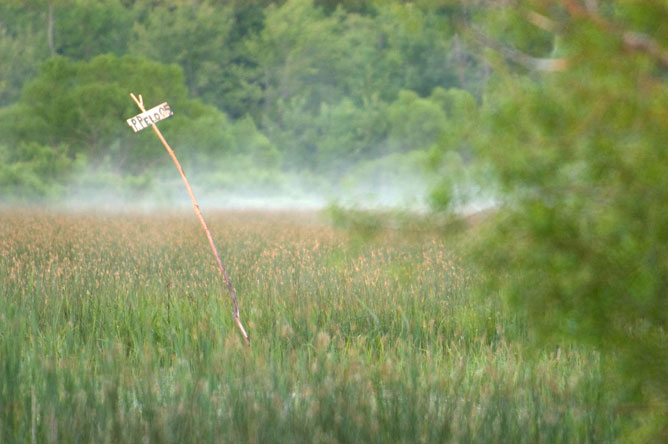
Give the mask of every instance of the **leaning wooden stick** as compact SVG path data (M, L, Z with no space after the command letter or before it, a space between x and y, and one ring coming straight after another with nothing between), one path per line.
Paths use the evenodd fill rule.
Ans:
M206 234L209 244L217 262L219 270L224 278L233 306L234 312L234 320L241 332L248 346L250 346L250 339L240 320L239 310L235 291L225 267L218 253L207 225L200 211L199 206L188 180L175 154L155 124L155 122L171 115L171 111L169 107L166 103L152 109L147 113L143 103L143 99L141 95L137 98L133 93L129 93L131 97L143 113L132 119L128 119L128 123L136 132L146 127L150 124L175 164L184 182L190 197L193 203L195 213L201 224Z

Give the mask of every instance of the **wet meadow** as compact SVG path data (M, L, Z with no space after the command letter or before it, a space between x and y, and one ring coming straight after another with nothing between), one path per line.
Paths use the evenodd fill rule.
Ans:
M523 320L506 311L498 295L475 292L475 276L468 270L447 238L430 230L408 233L390 228L364 240L333 226L321 212L230 211L205 213L219 251L237 291L242 320L252 339L248 349L234 324L230 301L201 227L190 212L95 213L0 209L0 442L255 442L333 442L608 442L620 437L619 416L605 395L601 361L595 352L565 347L537 351L528 349Z

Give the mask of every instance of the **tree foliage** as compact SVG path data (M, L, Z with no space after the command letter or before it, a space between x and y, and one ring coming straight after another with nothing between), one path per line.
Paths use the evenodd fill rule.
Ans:
M668 354L666 331L668 324L668 299L665 294L668 282L668 187L667 174L668 107L667 60L668 37L665 27L668 15L656 2L582 2L563 2L564 6L538 1L524 1L520 10L502 11L510 17L509 28L527 17L555 32L552 46L526 56L560 62L541 66L556 67L562 72L529 73L523 65L499 66L485 98L481 113L485 131L478 141L479 154L492 163L503 194L491 237L485 237L481 256L491 287L509 297L515 307L521 308L544 338L568 338L597 346L622 374L624 401L646 407L656 422L648 422L649 432L665 436L668 399ZM499 13L496 9L491 12L497 24ZM634 439L650 439L641 432Z
M39 75L25 85L20 102L0 110L0 141L6 148L7 175L14 169L25 172L22 177L33 174L39 182L48 184L49 180L68 177L66 173L82 163L87 163L90 168L110 169L132 175L143 175L165 160L165 155L150 142L150 132L135 134L123 123L127 118L139 112L127 94L132 91L142 91L146 105L167 101L177 113L164 133L181 145L180 154L186 164L195 167L209 164L211 159L228 160L228 156L242 151L256 160L261 167L275 168L281 156L251 121L230 122L224 114L214 107L188 97L181 68L176 65L164 65L141 57L129 56L117 57L108 53L88 61L76 61L63 57L50 58L41 68ZM48 188L30 184L31 195ZM60 174L44 170L41 165L46 161ZM15 188L21 181L10 178Z
M402 2L323 2L311 0L232 2L176 0L159 1L19 0L0 4L0 53L13 63L0 65L0 115L0 140L10 151L32 142L44 147L67 146L67 154L94 169L104 168L110 175L142 175L160 163L160 151L147 141L147 135L129 133L122 121L136 113L127 92L143 93L147 104L168 101L178 113L163 127L187 164L211 170L212 176L223 177L229 156L274 176L289 173L337 184L347 176L356 177L357 164L385 165L384 157L399 153L419 152L416 157L423 158L443 134L441 127L447 124L445 103L431 92L466 88L475 93L481 90L480 64L463 46L452 21L452 10Z

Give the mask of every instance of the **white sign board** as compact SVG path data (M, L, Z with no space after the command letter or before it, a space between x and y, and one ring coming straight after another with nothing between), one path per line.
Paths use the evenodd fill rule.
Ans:
M173 113L169 105L165 102L159 105L133 117L127 120L128 125L136 132L137 132L171 116Z

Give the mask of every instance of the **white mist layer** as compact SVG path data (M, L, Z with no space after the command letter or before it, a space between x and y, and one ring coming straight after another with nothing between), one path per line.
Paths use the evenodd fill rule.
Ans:
M390 183L371 189L367 187L333 186L312 190L294 187L284 190L237 189L206 187L193 181L191 185L195 196L202 211L216 210L319 211L333 204L345 208L369 210L405 210L418 213L425 213L431 210L428 198L432 185L418 178L414 178L410 183ZM183 182L171 181L163 184L156 184L150 192L138 192L110 188L102 189L70 188L66 197L48 206L74 211L97 210L108 212L123 211L141 211L145 212L171 210L188 210L193 204ZM497 206L498 201L492 197L483 195L472 198L453 207L453 212L468 215Z
M451 189L452 199L448 209L466 215L495 206L497 202L490 193L484 193L471 177L451 175L448 171L435 172L427 170L422 153L392 154L379 159L350 166L345 174L337 178L327 175L321 177L308 172L300 173L287 173L276 169L264 170L240 165L235 169L231 163L218 168L212 165L199 169L187 164L185 169L194 194L202 210L318 210L334 205L344 208L370 210L404 210L420 213L431 212L430 197L433 190L443 185L442 177L452 177L459 185ZM5 203L32 204L68 210L135 211L182 210L192 207L192 201L178 172L166 160L160 167L137 176L121 175L106 169L79 171L54 199L37 199L32 202L23 199Z
M426 196L428 191L427 186L423 187L424 194L410 193L396 184L375 190L364 188L321 187L313 190L298 188L290 188L286 190L238 189L207 187L192 183L193 192L201 209L255 209L278 210L318 210L334 204L344 207L368 209L398 208L419 211L428 211ZM192 206L192 202L183 182L177 187L172 182L154 186L159 191L139 192L111 188L101 189L71 188L65 197L54 205L74 210L81 209L122 210L134 209L141 210L180 209Z

